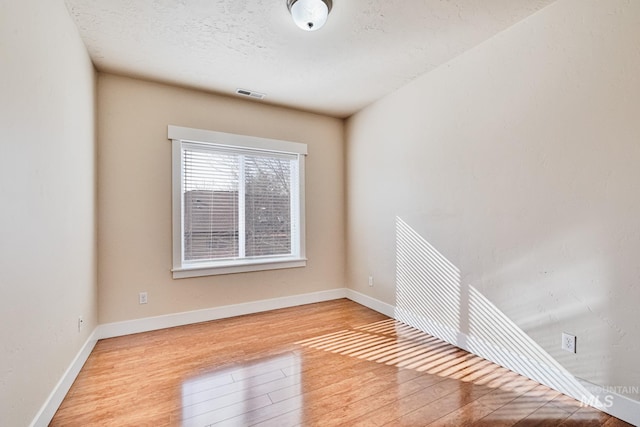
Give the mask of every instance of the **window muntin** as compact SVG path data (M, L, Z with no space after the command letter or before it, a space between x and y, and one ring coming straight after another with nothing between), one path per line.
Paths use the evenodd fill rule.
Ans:
M174 172L174 278L301 266L305 265L304 252L304 157L307 145L170 126L169 137L173 140Z

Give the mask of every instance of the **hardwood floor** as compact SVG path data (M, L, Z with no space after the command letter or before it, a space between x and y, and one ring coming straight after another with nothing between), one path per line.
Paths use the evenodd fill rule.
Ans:
M50 426L290 426L307 425L330 426L520 426L597 426L616 427L629 425L550 389L350 301L339 300L104 340L99 341L52 421Z

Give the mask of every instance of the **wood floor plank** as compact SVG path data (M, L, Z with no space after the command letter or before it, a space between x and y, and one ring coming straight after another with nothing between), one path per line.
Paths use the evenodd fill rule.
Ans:
M549 402L548 402L523 419L514 424L515 427L551 427L559 425L572 415L573 413Z
M348 300L338 300L114 338L99 341L52 420L50 426L251 426L335 426L428 425L432 427L474 425L484 427L515 425L521 427L557 425L622 427L629 425L591 408L584 408L576 401L516 374Z
M441 418L450 414L476 400L480 397L487 394L492 390L487 387L478 385L471 383L460 383L453 392L446 395L434 401L429 405L424 405L416 410L400 417L391 424L406 425L419 425L424 426L434 422Z
M498 427L513 426L530 415L551 400L556 397L559 393L543 385L537 385L537 386L491 413L473 424L475 426L494 426Z
M405 396L401 397L390 403L374 410L361 417L352 424L355 426L380 426L390 424L400 425L400 420L406 415L431 404L443 396L451 394L456 392L460 385L457 381L432 375L418 378L416 381L420 381L427 380L426 386L418 392ZM439 381L433 382L435 378Z
M504 406L518 397L536 387L535 383L512 372L508 372L503 375L506 380L506 384L502 387L493 388L490 392L429 424L430 427L437 427L470 425L473 423L487 416L500 407Z
M562 423L558 424L559 427L569 427L577 425L589 427L599 427L605 424L611 417L607 414L596 409L586 406L582 406Z
M465 425L469 425L491 413L493 411L488 407L483 405L477 400L467 404L464 406L428 424L429 427L457 427Z

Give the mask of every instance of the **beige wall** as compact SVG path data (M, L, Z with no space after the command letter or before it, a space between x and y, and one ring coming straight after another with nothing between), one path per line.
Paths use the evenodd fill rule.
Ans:
M350 287L394 305L399 296L422 315L448 328L520 352L506 323L512 322L574 375L605 386L637 386L640 382L637 360L640 349L638 306L640 299L640 199L638 191L640 168L640 1L561 0L454 60L379 101L351 118L347 125L347 280ZM575 355L559 350L562 330L578 335L578 351ZM404 283L407 297L398 294L397 281ZM374 275L375 287L367 287L368 275ZM489 320L482 310L496 314ZM395 270L402 263L408 271Z
M95 73L84 47L62 1L0 1L0 127L3 133L0 145L0 350L0 426L24 426L30 423L95 327L97 319L95 217ZM79 315L85 316L85 327L80 334L76 328Z
M100 324L332 289L344 287L344 235L343 122L337 119L169 86L101 73L99 77L98 162L99 230L98 243L99 265L99 302ZM172 265L171 220L171 144L167 137L167 127L174 125L307 143L309 153L306 163L306 195L307 267L301 268L173 280L170 270ZM139 291L148 291L148 305L138 305Z

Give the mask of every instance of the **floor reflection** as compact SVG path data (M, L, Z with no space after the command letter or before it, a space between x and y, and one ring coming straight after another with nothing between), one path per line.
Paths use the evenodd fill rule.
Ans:
M299 345L394 366L400 368L404 368L492 387L498 387L503 384L501 378L507 371L482 358L473 355L393 319L389 319L360 327L296 342Z
M301 367L300 356L295 352L280 355L209 373L184 382L182 386L182 426L243 426L256 424L280 414L289 412L302 407L301 378Z

